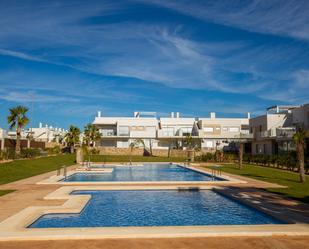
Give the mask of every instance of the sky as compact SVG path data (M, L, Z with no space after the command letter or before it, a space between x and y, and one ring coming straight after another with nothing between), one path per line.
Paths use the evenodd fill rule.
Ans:
M166 116L173 111L185 117L208 117L210 112L216 112L219 117L245 117L247 112L251 112L254 116L263 114L266 108L273 105L295 105L309 102L309 0L245 0L241 1L231 0L195 0L132 0L128 1L62 0L0 0L0 127L7 128L8 109L20 104L29 107L28 115L31 120L30 126L38 126L39 122L50 125L65 128L72 124L82 127L93 119L99 109L103 116L132 116L134 111L155 111L160 116Z

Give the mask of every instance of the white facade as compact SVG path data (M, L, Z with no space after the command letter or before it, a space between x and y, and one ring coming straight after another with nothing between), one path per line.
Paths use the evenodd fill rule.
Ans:
M180 117L179 112L171 113L171 117L162 117L158 119L155 117L141 117L138 112L135 112L133 117L102 117L100 111L93 123L99 128L102 135L102 139L99 144L101 146L111 147L128 148L129 144L135 139L143 139L146 147L149 147L151 142L152 148L163 148L167 149L170 147L182 148L186 146L186 137L191 136L193 140L194 146L198 146L207 149L214 149L219 143L222 147L228 145L228 141L240 137L242 133L249 134L248 128L249 122L249 118L216 118L215 113L211 113L211 118L188 118Z
M158 120L154 117L116 117L101 117L99 112L93 123L95 125L99 128L103 138L98 145L103 146L109 147L128 148L130 143L135 139L142 139L147 147L149 147L151 142L156 147L156 136L158 125Z
M259 116L250 120L250 132L254 138L252 142L252 154L265 154L269 155L276 154L280 153L280 151L287 151L295 149L293 143L292 138L296 131L297 127L302 127L308 130L309 118L309 103L301 106L274 106L267 109L267 114Z
M21 132L21 138L24 139L28 139L30 136L33 140L37 141L52 142L59 142L59 139L65 135L67 131L63 129L46 125L44 127L40 122L39 127L30 128L26 130L24 128ZM16 130L6 132L4 137L7 138L16 139ZM0 137L1 135L1 128L0 130Z
M199 137L202 138L201 145L202 148L211 150L216 149L222 149L229 146L230 142L241 137L247 136L249 133L249 119L250 115L246 118L216 118L215 113L211 113L210 118L199 118L198 124L199 130Z
M26 131L30 134L31 134L33 139L37 141L52 142L56 142L58 143L60 139L64 137L67 131L63 129L46 125L44 127L41 122L39 125L39 127L35 128L31 128Z

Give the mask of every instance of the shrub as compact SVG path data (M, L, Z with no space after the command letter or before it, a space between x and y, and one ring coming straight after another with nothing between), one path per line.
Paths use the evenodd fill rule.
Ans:
M98 149L92 148L90 151L91 156L92 155L96 155L100 153L100 150Z
M36 157L41 155L41 150L37 148L24 148L26 149L22 149L21 152L21 157L24 158L31 158Z
M49 155L60 154L61 153L61 149L59 145L57 145L51 148L48 148L47 151Z
M228 163L234 162L238 159L238 155L235 153L225 153L224 156L224 162L230 162Z
M212 153L209 152L205 154L200 155L202 156L198 156L194 159L197 161L208 162L214 161L215 159L215 155Z

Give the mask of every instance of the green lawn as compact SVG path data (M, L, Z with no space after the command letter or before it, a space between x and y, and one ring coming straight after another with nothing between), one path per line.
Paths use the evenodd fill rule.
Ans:
M74 164L75 159L75 155L67 154L65 155L53 156L34 159L16 160L11 162L0 164L0 185L19 180L44 173L58 169L60 166L65 165L69 166Z
M132 156L132 161L135 162L184 162L186 158L178 157L169 157L171 158L165 157L143 156ZM123 155L94 155L90 156L90 161L95 162L129 162L130 158L129 156Z
M238 169L238 165L233 164L231 165L224 165L222 169L223 171L234 174L252 178L273 183L275 183L289 187L287 188L273 188L267 189L268 191L283 195L283 196L296 199L304 202L309 203L309 176L306 176L306 183L300 183L298 174L293 172L277 169L258 166L252 165L244 165L243 169Z

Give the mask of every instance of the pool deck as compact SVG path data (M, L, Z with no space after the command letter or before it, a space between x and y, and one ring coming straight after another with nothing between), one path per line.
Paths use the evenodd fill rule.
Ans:
M94 228L86 229L65 229L61 232L61 236L41 230L31 234L26 233L25 236L14 237L9 227L14 227L14 222L10 222L27 210L31 212L26 215L29 222L40 213L33 214L33 209L45 212L49 210L56 210L74 207L76 212L85 204L87 196L80 198L66 196L73 188L78 190L78 184L74 186L61 186L53 184L45 184L39 185L35 183L49 178L57 172L51 172L1 186L0 189L17 189L12 193L0 197L0 222L10 217L2 226L0 232L0 239L7 242L0 242L0 248L20 248L27 245L32 248L45 244L47 248L57 248L52 246L54 245L69 245L75 244L77 248L81 248L85 241L76 242L76 239L91 239L89 243L95 248L106 244L111 245L106 248L122 248L126 241L132 243L132 248L139 248L143 245L149 248L166 248L170 245L175 243L175 248L197 248L212 240L212 245L218 247L206 247L210 248L237 248L231 244L222 241L237 241L242 244L236 247L247 248L258 245L258 241L268 241L257 248L306 248L309 242L309 226L301 223L308 223L309 213L309 205L292 200L284 199L274 194L266 192L262 188L279 187L279 185L237 176L225 174L245 182L232 184L229 188L223 188L216 190L241 201L245 201L247 205L251 203L254 207L270 213L274 216L283 218L290 222L295 222L299 224L287 225L229 226L219 226L148 228L101 228L91 231ZM112 189L131 189L146 188L153 189L153 184L148 182L148 186L88 186L87 189L99 188ZM159 189L174 188L177 186L163 185L154 186ZM26 230L21 226L22 221L18 220L14 229ZM42 240L54 239L53 243L49 244L43 241L34 243L38 238ZM211 186L197 186L204 189ZM12 242L16 239L22 240L19 242ZM35 233L41 233L37 238ZM79 188L85 189L86 185ZM60 244L58 240L64 241ZM46 229L51 231L54 229ZM223 238L215 238L219 236ZM72 169L78 166L73 166ZM195 237L195 239L188 238Z

